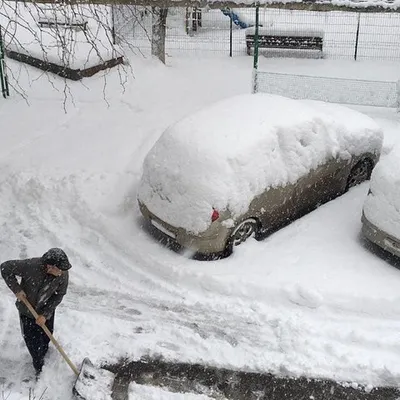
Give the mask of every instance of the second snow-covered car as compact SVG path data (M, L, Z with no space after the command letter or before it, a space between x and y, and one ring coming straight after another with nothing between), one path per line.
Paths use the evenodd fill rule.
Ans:
M364 204L362 219L362 232L365 237L385 250L400 258L400 157L400 147L398 144L387 156L378 163L371 178L370 189Z
M182 246L205 255L230 254L234 246L240 244L253 235L260 238L344 192L353 186L368 179L380 155L383 135L379 126L368 116L344 107L322 102L298 100L267 94L249 94L236 96L219 102L188 116L167 129L146 156L138 192L138 200L142 214L157 230Z

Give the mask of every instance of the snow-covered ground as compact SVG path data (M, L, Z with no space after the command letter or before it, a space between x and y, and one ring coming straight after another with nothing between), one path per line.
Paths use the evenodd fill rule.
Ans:
M11 98L0 101L0 252L2 260L41 255L51 246L63 246L73 264L69 291L58 311L55 334L73 361L78 365L86 355L95 363L117 361L121 356L136 359L144 355L162 355L168 359L253 371L265 371L292 376L305 375L357 382L364 385L398 385L400 378L400 271L368 249L359 238L361 209L368 189L368 182L325 205L261 242L252 240L237 249L231 258L214 262L195 261L164 248L142 229L136 194L144 157L166 127L182 117L212 102L236 94L250 92L252 59L248 57L203 59L171 57L166 67L154 60L131 56L135 79L129 76L123 92L120 83L124 78L115 68L104 79L101 75L79 82L67 82L74 102L67 100L64 113L64 81L9 60L8 65L28 96L28 104L12 90ZM22 378L32 373L29 356L22 341L13 295L0 281L0 395L11 400L27 400L29 383L22 383ZM46 389L44 400L70 400L74 375L53 347L35 391L37 398ZM358 108L374 118L384 128L384 156L400 137L400 120L394 109ZM351 78L368 69L370 75L398 77L398 64L360 63L346 72ZM179 395L133 385L130 389L131 398L180 399ZM324 73L328 60L302 60L299 67L312 73ZM273 70L296 69L293 62L283 59L267 59L263 67ZM333 62L329 73L345 74L346 63Z
M62 5L15 4L8 2L3 2L0 11L0 23L3 27L4 42L7 49L13 51L55 64L68 67L72 69L84 69L96 66L108 60L122 56L122 49L118 46L113 44L111 29L109 25L109 9L105 7L96 7L96 18L92 18L95 11L89 6L82 6L66 7ZM83 26L86 22L87 26L84 31L80 28L70 29L63 25L75 24ZM58 24L57 27L51 26L40 27L38 23L53 24Z

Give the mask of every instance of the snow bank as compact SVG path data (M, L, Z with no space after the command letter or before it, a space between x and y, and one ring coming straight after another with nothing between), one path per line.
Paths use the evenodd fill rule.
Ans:
M371 178L370 186L371 192L367 197L364 204L364 212L367 219L372 223L387 233L399 239L400 239L400 177L399 173L400 169L400 143L392 149L392 151L376 165Z
M372 119L358 112L336 105L307 101L299 101L277 96L259 93L255 95L248 94L227 99L194 113L167 129L145 158L138 197L154 214L172 225L196 233L206 230L209 225L213 207L219 210L229 209L234 218L246 212L252 199L263 192L268 186L276 187L294 182L331 158L349 159L352 154L358 155L366 151L379 152L382 145L382 131Z

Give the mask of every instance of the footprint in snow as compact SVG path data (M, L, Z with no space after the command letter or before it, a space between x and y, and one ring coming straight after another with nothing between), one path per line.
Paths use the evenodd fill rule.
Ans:
M301 286L297 285L293 287L285 289L286 294L291 302L300 306L314 309L318 308L322 305L323 301L323 297L318 291L306 289Z

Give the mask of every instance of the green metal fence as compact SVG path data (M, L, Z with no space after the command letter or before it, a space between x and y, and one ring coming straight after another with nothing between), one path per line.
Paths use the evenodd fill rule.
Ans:
M269 29L273 31L288 30L299 36L305 32L317 31L323 34L323 57L329 59L386 60L400 61L400 12L360 12L338 11L320 11L277 9L259 6L259 29ZM171 7L168 12L167 22L166 49L167 54L225 55L246 56L246 29L255 26L257 0L252 8L240 8L222 9ZM113 10L116 36L119 43L132 45L145 54L150 54L152 35L152 7L121 5L115 5ZM293 56L293 52L282 49L267 49L259 48L260 54L270 57ZM298 51L296 56L307 57L307 51Z

